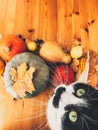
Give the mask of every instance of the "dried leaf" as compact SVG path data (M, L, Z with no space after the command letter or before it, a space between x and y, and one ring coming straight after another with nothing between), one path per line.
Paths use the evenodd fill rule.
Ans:
M29 93L33 93L31 92L36 90L35 89L34 85L32 81L33 77L33 73L35 72L35 67L30 67L28 70L28 65L27 67L26 63L23 63L19 66L17 66L17 69L11 68L10 73L12 79L15 83L14 82L13 88L20 97L24 97L25 96L25 92L28 91Z
M17 71L13 68L11 68L10 73L11 77L13 81L17 81L17 77L18 79L17 75Z

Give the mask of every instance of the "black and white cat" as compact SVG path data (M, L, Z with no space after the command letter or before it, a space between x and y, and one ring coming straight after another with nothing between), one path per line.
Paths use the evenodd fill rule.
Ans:
M49 125L51 129L52 130L88 130L98 130L98 91L95 90L90 86L86 84L82 83L76 83L68 86L66 86L63 84L59 86L58 87L53 94L48 103L47 113L47 117Z
M84 71L79 78L78 81L75 82L69 85L62 84L57 87L54 91L53 95L50 98L48 103L47 112L47 119L49 126L51 130L98 130L98 90L93 89L90 85L87 84L88 73L89 69L89 63L87 60L86 65Z

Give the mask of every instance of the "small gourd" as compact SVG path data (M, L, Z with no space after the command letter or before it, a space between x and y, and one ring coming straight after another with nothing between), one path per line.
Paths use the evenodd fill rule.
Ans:
M42 46L39 53L42 58L50 62L55 62L53 63L60 62L68 64L71 62L71 58L70 54L64 52L62 48L56 43L58 42L46 41Z

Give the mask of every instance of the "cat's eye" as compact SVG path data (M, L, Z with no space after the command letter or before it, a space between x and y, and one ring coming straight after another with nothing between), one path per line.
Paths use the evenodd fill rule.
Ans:
M83 89L81 88L76 91L76 95L80 97L84 95L85 95L86 91Z
M78 118L77 112L75 111L71 111L69 114L69 118L71 122L76 122Z

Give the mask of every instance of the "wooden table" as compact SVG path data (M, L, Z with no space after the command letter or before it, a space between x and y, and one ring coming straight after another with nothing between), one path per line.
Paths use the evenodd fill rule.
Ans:
M18 100L14 100L12 96L9 96L11 95L7 93L4 87L3 77L0 77L0 130L49 130L46 119L46 113L47 101L51 92L51 87L46 87L48 88L37 96L33 98L23 99Z

